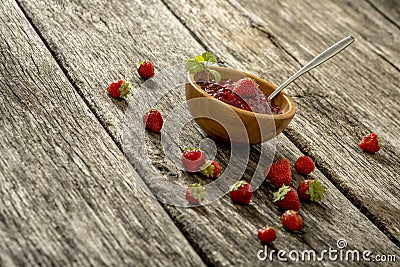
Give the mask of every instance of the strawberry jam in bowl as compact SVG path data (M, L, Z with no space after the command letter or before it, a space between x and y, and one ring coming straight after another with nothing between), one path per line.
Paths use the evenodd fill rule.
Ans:
M231 79L224 79L216 83L213 79L209 82L203 79L196 80L196 84L202 88L205 92L221 101L241 109L263 114L281 114L279 106L268 101L267 97L258 87L257 83L249 78L243 78L236 82Z
M273 138L284 130L294 116L296 107L292 99L281 91L271 102L266 97L276 89L276 86L254 75L236 70L227 68L213 66L209 68L219 73L221 78L218 83L210 79L210 75L205 71L188 74L185 90L188 107L195 121L202 129L206 133L215 140L226 142L249 144L260 144Z

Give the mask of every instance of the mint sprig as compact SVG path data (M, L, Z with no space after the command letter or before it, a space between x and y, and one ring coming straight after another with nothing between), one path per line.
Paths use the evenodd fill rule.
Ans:
M197 55L193 58L187 60L186 63L185 69L190 73L196 73L205 70L207 73L207 78L209 82L210 78L209 80L209 74L211 73L214 77L215 78L215 82L217 83L221 80L221 76L219 72L215 70L211 69L207 66L211 63L217 63L217 60L215 56L210 52L207 51L200 55Z

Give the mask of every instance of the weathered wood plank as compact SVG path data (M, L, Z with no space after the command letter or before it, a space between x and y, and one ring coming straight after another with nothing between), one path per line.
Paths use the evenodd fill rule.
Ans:
M347 2L313 1L273 1L241 2L246 8L235 1L214 1L213 4L193 1L182 1L178 4L173 1L165 1L174 13L198 36L202 36L205 44L218 54L227 65L236 68L245 68L266 78L276 84L281 82L314 56L333 43L348 34L354 34L359 39L352 47L329 62L301 78L285 91L294 97L298 107L298 111L286 134L303 151L316 159L318 165L342 192L398 244L400 244L400 222L397 218L399 210L397 206L400 194L397 184L399 164L398 154L399 108L399 81L398 62L399 48L398 43L399 29L372 9L369 14L370 18L357 13L353 6L369 4L361 1L347 6ZM383 136L383 150L378 154L373 156L360 152L357 145L362 136L369 131L375 131ZM377 37L391 41L386 43L377 39ZM183 7L191 6L190 13ZM369 24L374 25L367 34Z
M290 26L286 32L277 30L289 22L283 14L269 25L270 20L263 26L273 31L277 39L282 39L282 45L286 51L297 51L295 58L303 65L309 60L304 57L307 53L315 54L329 44L328 40L340 35L342 30L359 38L352 49L346 52L348 56L343 55L341 61L351 68L343 68L345 64L340 64L340 58L336 66L330 63L316 71L321 86L334 93L333 97L325 98L326 102L317 100L316 105L309 105L310 98L301 94L299 112L298 124L294 123L292 127L297 133L290 131L287 136L299 146L306 150L311 147L310 154L321 160L321 165L328 164L328 168L321 167L343 191L351 199L378 225L400 244L400 223L397 219L400 192L397 183L399 176L400 161L398 155L400 145L398 137L400 112L399 68L400 48L400 29L392 21L375 10L368 1L320 1L316 3L312 1L299 1L294 8L281 1L281 3L291 15L291 21L296 21L296 28L308 27L310 34L304 36ZM373 130L383 137L383 149L378 156L371 157L360 152L356 145L363 134ZM262 1L254 1L255 6L249 6L248 2L240 1L259 18L267 16L260 8ZM316 118L309 114L322 114L317 121L322 121L328 131L318 131L319 125L314 122ZM321 37L321 42L315 42L315 38L309 38L319 34L321 27L332 30ZM390 9L391 3L377 1L381 7L386 6L385 10ZM295 11L309 7L308 14L301 14ZM307 90L308 82L298 84ZM384 200L376 200L376 195L383 196ZM338 14L344 14L344 19L337 19ZM301 47L293 41L299 38ZM341 75L330 75L339 71ZM283 9L274 9L278 12Z
M102 120L111 113L119 113L102 90L110 80L116 78L126 72L127 76L132 75L132 68L125 66L130 62L119 62L115 59L114 64L109 64L102 58L107 58L112 50L111 59L142 53L157 56L152 58L160 68L175 64L167 57L170 47L179 52L175 54L177 58L184 59L204 49L166 8L159 1L154 1L147 7L139 3L120 1L118 7L114 6L106 11L94 7L88 2L65 3L60 16L52 16L56 11L53 6L46 7L43 3L35 1L21 1L23 8L49 44L53 51L72 79L80 81L77 85L84 96L90 98L91 108L95 108L98 115ZM273 190L264 185L255 194L252 205L248 207L233 205L227 196L211 204L200 208L186 209L169 206L164 207L196 250L207 264L218 266L266 264L258 261L257 253L262 247L256 236L257 229L264 224L271 224L278 227L280 213L270 200ZM329 246L335 247L336 241L341 237L349 237L349 246L360 250L368 248L378 253L396 254L397 247L351 204L320 172L316 171L313 176L322 180L329 187L328 199L321 205L304 205L302 213L306 222L305 233L300 236L289 234L278 229L281 238L274 244L274 248L289 249L314 249L318 251ZM197 178L164 165L165 161L160 152L159 136L148 134L146 141L147 151L155 166L150 169L138 169L142 177L148 182L158 179L168 179L170 173L177 183L185 184ZM282 135L279 140L278 151L292 161L302 153ZM140 22L146 33L146 38L136 35L137 39L121 42L121 34ZM192 125L187 133L183 133L180 146L196 143L203 136L196 126ZM98 32L94 25L97 17L101 17L102 21L112 22L119 32L108 31ZM195 37L200 40L207 41L215 37L209 32L210 24L197 25L199 31L206 33ZM115 130L111 131L116 140L120 140L122 125L121 116L116 117ZM74 24L82 14L78 12L69 12L68 9L76 9L76 5L86 12L88 19L78 25ZM319 266L348 265L343 262L327 262L317 263L298 263L306 266L313 265ZM183 99L183 94L172 95L167 103L159 103L167 109L168 103L176 103ZM116 10L125 9L131 16L122 22L117 16ZM237 59L228 52L224 58L220 52L220 58L230 64L237 64ZM221 147L222 151L219 157L223 165L229 160L228 150ZM201 16L194 4L181 6ZM217 52L221 51L214 42L206 42L210 49ZM152 47L137 47L137 43L146 42L158 44ZM159 14L163 19L153 16L151 20L144 20L140 18L153 13ZM90 85L95 83L101 84L97 94L87 91L94 91ZM94 37L103 45L92 50L86 48L95 45ZM158 33L157 25L166 25L168 30ZM240 15L228 5L227 12L232 12L239 19ZM295 175L293 184L297 186L302 177ZM289 57L282 50L275 58ZM275 261L274 266L287 265L287 263ZM118 40L110 45L105 38ZM113 73L117 76L106 77L103 73ZM103 6L102 1L96 1L96 7ZM256 155L250 166L255 167ZM213 8L212 3L202 3ZM225 38L219 41L226 42L231 39ZM189 27L193 26L188 21L184 21ZM169 30L174 32L173 40L170 34ZM266 49L276 50L273 45ZM132 100L128 98L127 105L131 104ZM91 61L84 60L82 54ZM62 38L71 39L68 43ZM87 74L88 68L93 72ZM150 188L157 185L149 184ZM77 49L76 44L82 44ZM256 33L257 29L250 29ZM345 216L351 219L344 220ZM319 217L328 218L324 220Z
M388 20L393 24L397 26L397 28L400 28L399 19L400 21L400 6L397 0L382 0L376 1L366 0L369 4L379 12ZM397 42L399 41L397 38Z
M124 156L72 86L14 1L6 0L0 3L1 38L0 49L0 152L0 266L170 266L205 265L157 201L147 195L143 190L141 178L135 172L130 170Z
M65 2L57 0L47 1L38 1L32 8L28 8L32 3L23 0L19 2L25 7L28 15L33 21L54 53L58 62L67 73L70 80L76 87L100 120L120 146L122 125L126 103L111 100L105 91L107 84L111 81L121 78L132 82L132 88L139 87L141 82L136 72L136 65L139 60L148 59L155 63L156 71L180 63L185 59L184 55L201 52L203 48L190 37L190 33L172 16L165 6L156 0L151 0L144 3L139 1L123 1L113 2L98 0L89 3L83 0ZM85 62L84 67L79 62ZM114 109L116 104L119 109Z

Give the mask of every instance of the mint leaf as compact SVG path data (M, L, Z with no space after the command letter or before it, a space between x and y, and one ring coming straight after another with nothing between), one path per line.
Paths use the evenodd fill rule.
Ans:
M212 69L208 69L209 72L214 76L216 84L217 83L221 80L221 74L217 71Z
M202 71L205 68L203 63L200 63L193 59L188 59L185 66L186 71L188 71L190 73L194 73Z
M195 58L195 61L202 63L205 61L204 57L202 55L199 55L195 56L194 60Z
M216 58L212 53L207 51L208 52L204 52L202 55L202 58L204 58L204 62L205 61L213 63L217 63L217 59Z

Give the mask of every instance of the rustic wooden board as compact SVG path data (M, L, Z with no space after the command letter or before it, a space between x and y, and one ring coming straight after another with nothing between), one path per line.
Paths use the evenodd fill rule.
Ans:
M51 55L14 1L6 0L0 3L1 36L0 57L0 140L0 266L135 266L139 263L150 266L200 266L204 264L158 202L143 191L141 178L135 172L130 170L123 155L60 69Z
M368 3L363 1L345 2L317 1L299 1L295 3L291 1L241 1L241 4L236 1L215 1L211 4L197 1L182 1L178 4L173 1L165 1L174 13L198 37L202 36L205 45L217 53L219 57L231 67L249 70L277 84L283 81L313 57L338 40L349 34L355 34L358 42L334 59L298 80L286 90L295 100L298 106L298 112L285 134L304 152L312 156L323 173L355 204L398 245L400 244L400 222L397 218L400 193L397 183L399 175L398 138L400 112L399 105L399 73L398 69L399 47L398 43L399 28L369 5L368 17L361 7L368 7ZM383 138L383 149L376 155L369 155L361 152L357 145L362 136L371 131L378 132ZM189 13L184 7L191 6Z
M400 28L399 22L400 16L400 6L397 0L387 0L373 1L367 0L368 3L378 12L393 24L397 26L397 28ZM397 42L399 41L397 37Z
M399 246L400 242L400 222L397 218L400 193L398 184L400 162L398 154L400 146L398 137L400 112L399 104L400 98L399 86L400 82L399 68L400 64L400 29L394 20L388 18L392 15L385 16L384 10L392 9L394 14L399 11L399 5L389 1L375 1L382 11L377 12L374 5L367 1L320 1L316 4L312 1L300 1L297 7L290 7L288 3L280 2L291 15L291 22L286 19L277 19L263 26L273 31L277 39L282 39L282 45L286 51L296 51L295 59L303 65L308 61L304 55L317 53L329 45L329 39L337 38L344 32L355 35L358 41L341 58L323 66L314 72L320 82L319 91L329 90L335 93L324 102L317 103L313 106L308 105L310 100L300 101L303 112L299 112L299 124L293 123L293 128L298 133L288 132L289 138L296 144L306 150L309 146L313 151L308 152L321 160L321 164L328 164L328 168L321 167L326 175L331 176L335 184L378 225L392 237ZM377 155L373 156L362 154L356 145L362 135L371 131L376 132L382 136L384 149ZM261 1L254 1L252 6L246 8L259 18L267 16L260 10L267 10ZM308 114L329 114L329 123L323 116L319 119L329 130L322 133L318 130L318 124L311 122L315 117ZM292 26L286 31L279 31L278 28L294 21L297 28L309 26L309 32L307 36L300 34ZM331 30L321 38L320 42L315 42L315 36L319 35L321 27ZM310 11L305 16L295 11L307 7ZM308 90L308 82L304 78L304 83L298 85ZM309 121L314 127L302 123ZM338 20L338 13L345 18ZM275 9L276 12L286 12L281 9ZM377 195L385 197L377 200ZM302 128L311 129L303 132ZM333 73L340 73L340 75L330 75ZM283 15L278 18L287 18ZM346 159L353 158L351 162ZM249 4L242 1L243 5ZM311 135L313 140L309 142ZM295 44L296 39L300 40Z
M55 0L33 3L24 0L19 2L26 7L26 12L40 32L53 52L57 61L66 72L70 81L84 98L91 109L119 145L121 144L121 134L123 118L127 103L110 99L105 91L105 89L110 81L124 79L132 82L132 88L139 87L141 82L136 72L136 65L140 60L147 59L154 62L157 70L180 63L185 59L185 55L199 53L204 50L194 39L190 37L190 33L173 17L164 5L157 0L150 0L145 3L138 1L118 1L118 3L100 0L89 2L82 0L70 2ZM79 62L85 62L84 67Z
M57 16L51 15L57 12L57 8L34 1L21 1L23 8L48 44L61 65L66 70L67 74L102 122L116 141L121 140L122 124L122 113L132 101L123 102L111 101L102 89L111 79L115 79L125 73L138 85L137 78L129 66L131 60L117 61L127 55L146 54L154 56L155 63L161 68L172 64L168 53L173 51L178 59L184 59L204 49L196 40L204 41L210 50L219 52L221 59L228 65L238 64L237 53L245 57L247 52L233 49L223 55L207 24L191 25L183 15L174 10L180 19L195 32L204 31L204 35L192 36L167 9L161 2L155 1L148 6L138 3L122 1L119 5L109 6L107 11L82 1L64 4L62 11ZM255 194L252 205L245 207L231 204L228 197L201 208L186 209L169 206L163 206L196 250L207 264L219 266L238 265L254 265L258 263L257 252L263 247L256 239L256 230L264 224L272 224L278 227L280 213L270 201L272 190L264 184ZM322 205L304 205L302 213L306 222L305 233L299 236L286 233L278 229L281 238L273 246L287 250L296 248L300 250L313 248L320 251L328 246L335 246L337 240L342 237L348 237L350 248L364 249L368 248L378 253L396 254L397 247L349 202L320 172L316 171L312 176L322 180L329 188L328 198ZM164 160L160 154L159 135L148 134L146 145L155 166L152 170L138 169L139 173L148 182L158 178L179 177L178 183L185 183L194 177L163 166ZM278 151L292 161L302 153L282 135L279 140ZM181 146L190 144L202 136L199 130L193 124L188 133L183 133ZM140 23L144 30L146 39L138 32L135 39L121 39L122 34L133 28ZM270 50L276 61L283 58L288 62L292 59L282 50L275 52L276 48L269 43ZM107 22L119 31L99 31L96 17ZM186 11L201 14L194 3L182 6ZM228 4L225 8L240 20L241 15ZM117 11L123 10L132 16L122 21ZM104 120L111 114L119 114L111 125ZM347 265L342 262L322 262L315 265ZM152 25L166 25L168 30L160 32ZM178 102L184 96L174 95L169 102ZM145 17L150 14L159 14L150 20L143 20L139 15ZM278 66L273 66L273 60L266 58L267 62L276 69L276 78L278 78ZM221 164L226 164L228 159L226 153L221 155ZM81 10L86 10L86 19L75 23L82 15ZM145 47L137 46L146 42L158 45ZM151 177L158 169L164 176ZM298 184L302 177L295 175L294 185ZM90 84L99 84L96 93ZM95 6L104 6L103 1L96 1ZM275 262L274 265L287 265L287 263ZM252 27L250 31L257 34L258 30ZM113 73L109 77L103 73ZM256 165L253 160L249 166ZM110 43L105 40L117 40ZM211 3L204 3L212 8ZM107 61L108 56L113 64ZM310 262L302 265L310 266ZM121 111L116 109L122 106ZM227 41L222 38L221 42ZM328 218L324 220L319 217Z
M225 266L241 264L253 265L259 263L255 255L262 247L257 240L256 233L257 229L263 225L268 224L279 228L279 218L281 213L271 201L273 189L264 184L257 190L250 207L241 206L232 204L228 196L203 207L188 209L178 208L167 205L163 206L168 212L206 263L210 265ZM305 250L312 249L319 251L324 247L333 246L339 238L351 239L352 249L363 249L375 242L378 247L372 250L392 251L395 255L398 248L349 202L329 181L323 174L317 171L309 177L322 180L328 187L328 197L321 205L303 204L301 213L308 222L303 235L299 236L289 234L282 230L278 230L280 237L273 248L286 250L293 249ZM201 139L206 137L195 123L188 123L188 128L183 129L178 139L164 141L165 146L161 147L160 135L147 133L145 151L138 145L140 137L140 130L130 136L124 136L132 146L129 151L125 151L127 155L134 154L129 158L139 173L146 181L153 192L158 192L160 179L167 179L171 182L182 186L195 182L210 183L211 180L205 179L198 175L191 175L181 171L169 160L162 154L162 149L169 149L175 145L181 149L199 144ZM302 153L282 134L278 139L276 160L284 155L293 163ZM172 108L184 100L184 92L181 88L164 96L157 107L162 112L171 116L169 112ZM255 145L252 149L250 161L244 179L249 181L257 165L260 147ZM216 148L218 152L216 157L224 169L230 160L229 156L230 150L228 146L217 143ZM147 167L142 158L135 155L135 151L141 151L152 161L153 167ZM305 177L295 174L292 185L296 187ZM330 266L331 262L319 263L315 266L325 265ZM370 238L365 234L370 231L374 232ZM389 248L381 248L382 244L388 244ZM385 240L374 240L378 236ZM143 104L150 100L142 99ZM366 243L365 239L373 239ZM347 265L342 262L337 265ZM273 265L279 265L278 261ZM309 266L309 262L303 264Z

